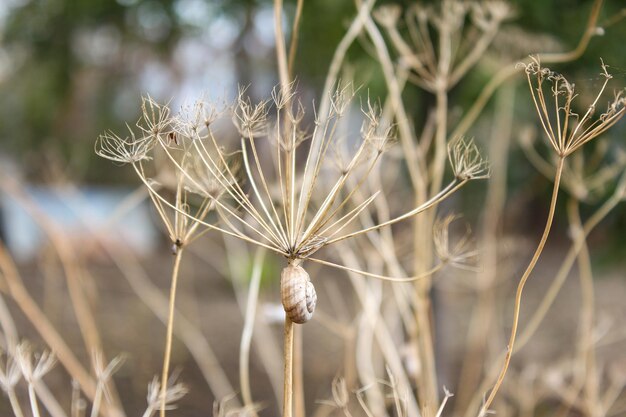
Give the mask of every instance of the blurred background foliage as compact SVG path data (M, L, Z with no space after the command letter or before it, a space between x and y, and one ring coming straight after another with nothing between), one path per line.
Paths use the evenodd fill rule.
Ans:
M193 99L204 92L215 97L232 97L238 84L250 86L249 93L256 98L266 97L277 80L273 47L273 19L272 2L267 0L45 0L6 0L0 6L0 149L4 160L17 161L22 174L36 182L62 177L88 183L121 183L134 180L129 170L110 169L109 162L94 156L93 143L98 134L107 129L121 132L139 116L140 95L145 94L176 104ZM493 73L506 63L514 62L534 51L567 50L575 47L584 29L592 2L583 0L560 0L547 2L513 0L516 14L495 41L489 56L459 85L451 92L452 120L471 104ZM305 1L295 73L305 101L318 95L333 52L355 12L355 2L330 0ZM626 51L623 45L626 33L623 2L616 0L607 0L599 19L604 35L594 37L584 56L576 62L553 68L592 87L599 83L599 57L604 58L616 79L614 87L626 85ZM353 76L362 93L377 97L385 95L384 81L365 38L351 49L346 77ZM529 187L540 177L514 146L510 181L513 187ZM409 85L404 94L418 132L424 122L432 97ZM537 123L526 89L521 88L516 96L516 132L527 123ZM622 124L612 131L614 141L623 144L626 130ZM470 133L480 138L489 128L479 121ZM291 23L296 1L286 1L286 21ZM612 220L623 226L626 222L623 215ZM394 1L408 9L413 1ZM487 108L485 121L493 116L493 109ZM525 88L523 77L518 77L517 84Z

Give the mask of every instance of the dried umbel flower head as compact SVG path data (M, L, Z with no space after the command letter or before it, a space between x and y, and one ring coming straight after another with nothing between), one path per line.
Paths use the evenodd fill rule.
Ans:
M166 410L171 410L176 408L176 402L188 393L188 388L182 383L176 381L176 374L168 380L166 389L163 397L163 392L160 384L159 379L156 375L149 384L147 398L148 407L144 415L147 416L151 416L156 411L161 409L162 398L165 398L164 404Z
M258 416L258 412L262 409L261 405L254 403L243 407L239 407L229 406L228 402L234 398L236 398L234 394L218 401L214 401L213 406L213 417L254 417Z
M605 111L598 116L594 115L608 84L612 77L608 71L608 66L602 62L600 75L604 78L604 82L592 103L588 107L582 116L574 111L573 103L576 96L574 84L569 82L565 77L541 66L538 58L532 57L531 62L524 65L531 94L544 131L548 138L551 145L559 157L564 158L571 154L590 141L602 134L620 120L625 113L626 99L623 91L617 92L609 103Z
M324 404L344 411L346 416L350 416L351 415L348 410L349 401L350 401L349 392L345 378L337 376L333 378L331 387L331 391L332 395L331 399L319 401L320 404Z
M121 137L112 132L106 132L99 136L95 143L95 150L96 154L102 157L122 164L135 163L142 161L150 160L152 158L148 154L156 142L150 138L136 138L129 126L130 137Z
M483 159L473 139L467 140L464 138L460 138L449 143L448 148L448 157L456 178L462 181L474 179L483 179L488 178L490 174L490 170L488 162Z
M312 256L322 248L345 239L356 237L411 217L437 204L450 195L469 180L484 177L485 164L471 145L458 147L454 158L456 178L439 193L419 207L382 223L360 228L355 224L379 193L363 196L363 185L375 165L380 161L391 141L393 134L390 124L383 120L380 108L368 100L363 110L363 124L359 134L344 140L351 145L342 155L341 170L326 170L330 153L337 148L337 136L355 93L350 85L343 85L328 97L330 103L326 114L315 114L314 130L308 135L304 106L297 101L293 91L273 90L273 101L251 102L241 89L226 121L231 121L239 135L239 147L228 151L228 143L216 131L215 117L222 117L222 112L211 111L217 106L199 102L181 109L181 114L171 115L167 104L162 105L145 98L142 105L144 114L139 124L142 136L124 142L117 153L98 149L98 153L110 159L129 162L147 187L159 213L171 210L190 221L178 220L168 227L173 242L184 241L185 232L176 229L175 225L182 225L191 230L201 225L270 250L285 257L288 261L282 276L295 278L305 291L297 297L308 308L293 310L291 304L285 304L286 312L297 311L292 320L304 323L313 313L315 290L302 264L307 260L345 269L350 269ZM178 173L176 201L172 202L155 186L144 166L156 150ZM187 192L203 199L198 212L190 213ZM217 214L217 222L209 223L204 220L209 209ZM132 152L133 158L126 157L128 145L143 152ZM352 270L365 275L374 276L363 271ZM307 146L299 146L307 140Z
M404 36L399 27L401 11L397 6L382 6L374 13L374 17L385 29L393 46L410 70L409 80L421 87L432 92L449 90L474 66L483 55L495 37L501 25L512 13L511 7L505 1L480 1L444 0L434 5L416 4L407 10L404 21L408 27L409 36Z
M453 215L449 215L437 219L433 227L433 237L435 250L442 263L451 265L459 269L474 270L473 262L477 256L478 252L474 250L470 250L470 246L472 242L471 235L471 231L467 225L464 234L454 242L450 240L450 227L453 222L459 218L459 216Z
M16 384L21 380L22 374L19 363L11 354L6 354L6 362L2 360L2 356L0 354L0 386L3 391L7 392L11 391Z
M44 351L41 353L33 354L32 347L27 343L22 343L17 346L15 356L16 360L19 364L24 378L31 384L39 380L51 370L56 363L56 357L52 352Z

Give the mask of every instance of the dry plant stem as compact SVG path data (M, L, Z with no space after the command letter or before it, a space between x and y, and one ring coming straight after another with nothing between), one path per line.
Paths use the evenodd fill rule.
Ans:
M299 30L304 0L297 0L296 10L294 18L293 28L292 29L290 46L289 50L288 69L288 73L289 79L293 79L293 70L295 58L296 57L298 40Z
M582 299L580 311L580 334L578 344L578 354L580 363L585 365L584 369L577 373L578 384L584 384L584 403L590 416L597 415L599 400L596 360L593 336L594 298L594 286L589 249L585 238L581 238L583 242L577 258ZM579 210L579 203L575 198L570 198L567 206L570 225L576 235L584 233Z
M430 193L432 195L436 194L441 188L446 164L447 150L447 124L448 102L448 95L446 90L442 87L436 91L436 109L435 113L436 121L435 146L435 152L433 164L432 180L431 184Z
M18 343L19 338L15 324L10 312L3 297L0 294L0 326L2 329L2 334L5 340L6 346L4 346L5 351L11 354L13 354ZM8 289L3 287L1 291L5 291Z
M376 282L362 283L363 300L363 312L356 331L356 348L357 370L359 377L360 385L368 388L364 393L371 411L378 417L389 416L385 404L385 394L379 385L377 376L382 373L381 361L376 356L376 345L375 332L376 326L381 317L377 315L380 308L382 293L382 284ZM352 280L358 279L351 276Z
M24 193L14 181L7 181L2 183L2 188L11 196L23 206L37 224L43 229L55 248L64 271L72 304L86 348L89 352L102 351L99 330L83 289L81 276L85 274L76 258L74 249L64 236L63 232L56 223L39 208L31 198ZM108 381L107 386L111 394L112 401L108 411L123 417L124 413L119 403L119 397L112 381ZM95 384L94 389L90 398L95 394Z
M433 410L439 402L434 339L432 332L433 324L431 320L432 315L430 299L431 284L427 279L422 282L415 282L415 320L418 325L417 344L424 370L417 378L418 386L422 386L424 398L423 406L427 406L429 410ZM444 67L439 87L436 92L436 116L435 151L430 194L435 195L440 191L442 183L446 160L447 111L448 99L444 81L446 73ZM432 241L427 231L432 229L436 212L436 205L421 218L416 218L414 222L414 249L415 269L417 273L429 269L432 263ZM441 50L447 49L442 45ZM419 199L419 193L415 194Z
M34 387L32 382L28 382L28 393L31 409L31 411L33 415L33 417L40 417L40 414L36 396Z
M415 147L414 136L408 123L409 119L405 111L401 96L401 92L385 42L380 32L369 15L366 22L366 28L376 50L377 55L381 65L389 93L389 98L395 114L399 130L401 144L406 158L412 184L416 194L416 202L418 206L426 200L427 190L423 173L425 169L419 148ZM427 403L433 402L433 407L438 403L437 396L436 376L434 366L434 356L432 340L428 298L426 293L429 286L426 282L415 283L416 300L416 319L420 330L417 343L422 364L430 364L425 371L418 376L418 389L425 395ZM428 229L424 218L417 218L415 222L418 236L431 235L423 232ZM442 121L439 117L438 124L439 133L437 138L442 138L445 143L445 114ZM428 263L420 261L419 268L415 271L418 276L421 271L428 269ZM428 244L421 236L414 244L422 248L417 242ZM443 160L445 164L445 145L439 148L443 150ZM421 252L418 258L422 258L423 254Z
M93 237L100 244L116 266L126 278L131 288L139 298L163 323L167 325L169 300L161 292L150 280L145 271L132 255L109 241L102 238L101 231L106 229L113 219L118 218L143 200L136 198L141 195L145 200L146 192L144 188L140 187L121 202L114 211L111 218L97 230L93 225L78 212L74 213ZM185 345L198 365L209 387L216 398L223 398L229 395L234 391L205 337L198 328L178 312L176 312L177 324L174 328L175 334ZM235 398L231 402L235 408L239 406Z
M6 387L8 388L6 393L9 399L10 405L15 417L24 417L24 415L18 399L17 398L15 391L13 387Z
M359 321L359 326L357 334L356 351L357 369L361 385L371 388L365 391L367 402L373 414L380 417L388 415L385 405L385 400L383 392L378 388L373 351L375 345L374 330L376 325L376 321L372 322L366 308L364 313ZM379 299L369 295L374 291L368 291L368 297L372 298L368 304L372 309L374 303L379 303Z
M168 380L171 354L172 342L174 323L176 293L181 259L184 251L184 246L177 246L171 280L171 285L169 298L168 317L166 335L165 351L164 356L160 390L161 402L160 416L165 417L166 411L165 407L166 401L167 382Z
M195 218L185 211L171 203L158 193L158 192L150 182L146 178L143 172L143 168L136 166L139 164L132 164L144 185L148 188L155 200L160 202L165 206L173 210L177 213L200 225L207 227L209 229L218 231L226 235L234 237L254 244L280 254L286 256L287 254L277 249L271 245L262 243L262 242L255 240L241 233L233 232L223 229L212 224Z
M518 339L516 351L527 343L538 328L550 307L556 298L575 261L576 258L590 232L620 203L626 191L626 174L623 174L613 195L595 212L589 218L585 223L581 234L576 235L574 240L551 285L547 291L538 308L535 310Z
M91 412L90 417L96 417L101 404L103 393L103 388L101 383L98 383L97 385L95 398L92 404L92 408Z
M626 173L621 178L613 195L587 220L583 226L583 233L576 236L574 241L568 252L548 290L521 333L520 333L515 346L514 353L518 351L530 341L532 337L539 327L547 313L550 307L556 298L575 261L584 241L589 234L620 202L626 193ZM466 409L465 417L470 417L473 409L477 408L482 397L482 393L486 391L491 383L496 378L497 364L504 359L504 352L493 364L479 388L474 391L474 397Z
M23 282L13 261L8 253L4 244L0 242L0 269L8 286L10 294L31 323L60 361L72 377L78 381L83 391L90 399L94 398L96 384L78 360L43 312L39 308L37 304L31 297L26 288L24 287Z
M360 5L357 15L336 48L327 73L322 94L320 98L320 105L317 114L321 117L320 121L323 125L329 112L331 97L331 91L337 84L338 77L346 54L349 48L363 29L366 19L370 12L376 0L367 0Z
M473 304L467 335L466 352L462 364L455 395L455 411L452 415L462 415L462 410L466 408L471 397L480 381L485 355L494 316L495 295L493 285L497 278L498 248L498 231L506 201L507 189L507 176L508 154L511 137L511 129L514 113L515 86L507 83L498 94L496 104L496 111L493 116L496 121L492 129L489 152L491 164L491 177L487 184L487 195L484 205L485 209L482 219L482 228L479 247L483 248L481 258L481 270L477 275L479 285L477 299Z
M503 365L495 384L480 411L479 416L485 416L499 389L504 379L510 362L514 347L519 319L523 289L539 258L543 250L550 232L554 215L563 168L565 157L559 157L555 175L551 201L548 216L542 237L536 250L530 262L521 278L516 291L512 328Z
M389 367L394 376L398 381L399 389L409 392L411 385L397 348L394 343L394 340L389 329L384 321L379 319L380 317L377 306L372 305L368 287L367 281L353 272L349 272L351 282L362 306L369 319L372 324L377 343L382 353L385 362ZM341 250L340 254L344 263L349 266L355 269L361 269L357 257L352 251L346 250ZM421 417L418 405L414 396L408 396L406 403L409 416Z
M32 200L17 188L11 186L11 195L18 200L35 221L45 232L50 239L58 255L65 274L71 300L80 329L88 351L101 351L101 343L99 333L95 319L87 302L87 298L83 290L81 283L81 276L83 273L70 242L65 238L62 230L43 212L39 209Z
M268 377L276 399L276 404L281 404L282 400L282 372L283 358L282 343L277 343L273 334L272 329L266 319L262 316L257 316L253 327L254 333L252 341L256 352L263 366ZM247 254L249 250L249 246L239 240L224 238L224 258L227 259L228 270L224 272L223 276L238 277L244 277L248 271L245 268L245 264L239 261L239 257L232 254ZM232 280L236 298L242 313L248 308L245 305L243 294L247 283L241 282L241 280L234 279ZM203 253L202 260L207 261ZM189 248L193 250L193 245Z
M305 417L304 379L303 370L303 330L302 326L295 326L294 331L293 354L293 376L294 408L294 413L295 417Z
M254 264L247 297L244 326L242 332L240 347L239 370L242 397L244 406L251 411L252 416L257 416L252 398L250 383L249 364L250 349L254 327L261 276L262 268L265 255L265 250L259 249L254 259Z
M284 333L284 372L283 395L283 417L292 417L293 403L292 405L293 394L292 390L293 386L293 346L294 324L287 315L285 316Z
M234 390L207 340L199 329L195 326L185 317L176 311L176 325L173 330L176 335L185 345L198 365L210 389L216 398L224 398L231 394ZM162 293L150 280L142 266L134 258L110 245L105 245L108 254L125 277L132 289L139 298L159 319L162 323L167 324L168 316L168 299ZM230 400L234 406L238 406L236 399Z
M274 0L274 22L276 46L277 61L278 65L280 82L281 86L283 92L288 93L290 90L289 83L290 85L289 77L288 62L284 37L282 29L282 7L283 3L282 0Z
M375 47L387 86L389 97L396 119L401 144L412 184L418 196L418 201L425 201L427 192L424 175L423 157L419 154L420 150L415 146L414 137L409 122L410 119L407 114L402 99L400 86L384 39L378 28L369 14L366 16L365 27Z
M518 65L516 61L497 72L484 88L476 100L449 137L452 138L463 136L474 123L492 96L501 84L522 70ZM570 62L579 58L584 53L588 46L591 39L596 32L599 14L604 0L595 0L593 5L584 31L577 45L573 50L562 53L552 53L538 54L538 58L545 64Z
M52 417L67 417L65 412L56 399L45 384L40 380L34 384L35 391L39 399ZM94 417L97 417L100 413L98 408L98 413L94 414Z

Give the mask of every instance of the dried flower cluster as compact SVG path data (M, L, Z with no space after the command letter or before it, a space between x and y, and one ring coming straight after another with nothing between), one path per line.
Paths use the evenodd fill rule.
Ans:
M150 98L143 99L143 116L137 124L141 134L123 138L110 133L102 135L96 143L96 152L101 156L117 162L131 163L150 191L160 212L168 207L190 221L269 249L287 258L289 263L298 264L304 260L317 261L312 255L328 244L375 230L415 215L440 202L469 180L487 177L488 168L472 142L458 141L450 150L450 159L455 177L440 193L415 209L380 224L347 232L348 227L355 228L359 216L372 203L378 192L357 204L352 200L392 140L392 127L382 119L380 109L368 101L364 111L363 125L358 138L338 138L337 131L355 93L349 86L339 89L332 95L329 113L315 116L313 132L309 133L304 127L305 113L303 105L296 101L294 92L273 91L272 100L252 104L241 89L235 104L222 109L203 100L182 108L179 114L172 116L168 106L159 104ZM143 164L161 152L170 166L176 167L181 183L176 194L188 192L201 200L201 216L189 214L190 202L172 203L158 190L157 181L149 177ZM223 122L229 115L240 137L239 147L228 150L227 135L215 128L216 121ZM328 163L341 139L354 144L354 149L348 159L335 165ZM209 223L204 219L209 207L216 211L218 222ZM181 235L173 229L171 236Z
M604 82L592 103L588 106L582 117L576 112L573 106L576 95L574 84L567 81L565 77L541 66L538 58L533 58L531 62L525 66L525 70L532 97L540 119L542 127L558 156L567 157L585 144L602 134L622 118L626 110L626 98L623 91L616 92L613 99L609 102L605 111L595 118L594 115L607 86L612 77L608 71L608 66L602 62L602 71L600 75L604 78Z
M379 8L374 15L387 32L393 46L401 57L403 62L411 71L410 80L426 90L433 92L452 88L483 55L495 37L501 25L512 14L511 7L504 1L481 1L473 2L454 0L444 0L434 7L417 3L407 10L404 21L407 25L409 41L401 32L399 22L401 15L400 5L386 5ZM433 30L437 33L438 39L433 38ZM467 20L471 24L464 28Z

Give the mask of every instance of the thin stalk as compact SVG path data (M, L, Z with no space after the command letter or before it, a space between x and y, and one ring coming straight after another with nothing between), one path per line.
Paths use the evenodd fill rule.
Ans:
M450 183L440 192L435 196L410 211L399 216L373 226L358 230L354 232L334 238L326 242L327 245L362 234L385 227L416 215L438 204L447 198L468 182L468 179L458 181L454 180Z
M281 404L282 400L282 362L283 358L282 343L282 338L278 341L274 338L270 324L266 317L262 315L256 317L253 328L254 332L252 342L258 356L260 362L264 368L276 400L276 404ZM228 268L227 271L229 276L234 277L244 277L247 272L244 266L240 260L243 253L249 260L249 256L250 247L239 240L233 239L223 238L224 245L223 252L215 256L222 256L226 259ZM236 301L243 315L247 308L246 304L247 300L244 294L249 285L241 279L232 279ZM201 258L205 264L210 265L210 261L203 255ZM231 390L228 394L233 394Z
M541 323L558 294L574 263L578 253L582 247L583 241L600 222L619 204L626 192L626 173L620 179L615 191L611 197L603 203L601 207L588 218L583 226L583 230L581 235L576 236L552 283L546 292L543 298L517 339L514 353L518 351L529 342ZM480 394L488 389L491 380L495 380L497 369L495 365L504 357L504 352L494 363L479 386L479 388L474 390L475 394L469 405L466 409L465 417L471 417L471 410L477 408L482 398Z
M427 280L415 284L415 318L420 330L417 335L417 345L422 356L424 371L418 374L418 385L422 387L425 398L423 406L433 409L439 402L434 339L432 331L430 299L431 283ZM447 146L447 122L448 98L445 83L441 81L436 93L436 115L435 152L432 171L432 181L430 185L430 195L436 195L441 189L446 162ZM436 213L436 204L423 217L415 220L414 227L415 273L418 274L430 268L433 259L432 246L429 231L432 227ZM443 81L447 75L447 66L443 67L441 76ZM419 200L419 193L415 194ZM442 46L442 50L447 49Z
M439 191L441 187L445 170L447 153L447 124L448 102L448 92L443 88L439 88L436 93L436 109L435 113L436 121L435 146L435 152L433 164L431 188L430 189L430 194L433 195Z
M99 382L97 386L96 391L95 397L92 405L92 409L90 415L90 417L97 417L100 407L102 398L103 390L102 382Z
M294 341L293 364L293 381L294 403L294 411L295 417L305 417L306 413L304 391L303 359L303 330L302 326L297 326L294 330Z
M166 399L167 383L170 365L172 341L174 318L176 292L179 272L182 255L184 251L183 247L178 247L176 251L174 264L172 272L170 293L169 300L169 305L167 329L165 349L161 382L160 393L161 399L160 416L165 417L166 411L165 407L166 403Z
M43 405L50 415L52 417L67 417L67 414L50 391L46 385L40 380L35 386L35 392L39 400ZM111 417L110 411L105 410L102 412L99 411L103 408L99 406L98 413L94 415L97 417L98 414L105 415Z
M13 388L9 388L7 391L7 395L8 395L12 410L15 415L15 417L24 417L24 415L14 390Z
M515 302L511 332L503 365L495 384L486 400L480 410L479 416L485 416L499 389L505 377L511 358L517 334L523 289L539 258L543 250L551 229L558 196L558 194L565 158L559 157L554 180L554 184L548 216L542 237L530 262L521 278L516 291Z
M283 417L292 417L292 410L293 406L292 404L293 394L292 390L293 386L293 350L294 328L294 324L288 316L285 317L284 338L284 379L283 402Z
M14 181L8 181L2 184L2 188L17 201L44 231L55 249L64 272L72 305L86 348L90 351L101 351L101 339L94 315L85 295L81 277L86 274L75 255L73 246L64 237L63 230L27 195L22 191ZM110 412L117 416L123 416L124 412L120 406L116 388L112 382L108 386L112 395L112 400ZM95 392L95 385L92 385L93 389L85 387L91 392L85 392L91 397Z
M35 391L34 386L32 382L29 382L28 387L28 393L33 417L40 417L40 413L38 405Z
M412 185L420 197L420 200L424 200L427 193L427 185L424 178L425 166L423 158L414 142L414 137L409 122L410 118L407 113L402 100L402 92L384 39L378 28L371 17L366 15L365 27L374 45L386 83L389 95L398 126L400 141L407 163L407 167Z
M255 320L263 261L264 260L265 250L261 249L256 253L248 294L245 315L245 320L240 347L240 367L239 371L242 397L245 409L249 409L253 416L257 414L253 405L250 383L249 366L249 356Z
M589 415L597 415L599 400L596 358L593 337L594 295L593 275L589 250L586 238L582 238L583 242L577 258L581 291L580 325L578 347L579 361L586 366L576 375L579 382L584 384L584 403ZM568 211L570 222L576 233L584 234L579 209L579 202L572 197L568 202Z
M293 75L293 70L295 58L297 50L299 30L304 0L297 0L297 4L296 9L292 31L288 59L288 71L289 79L292 79Z
M371 290L369 289L366 281L356 276L352 272L348 272L350 276L351 281L361 305L373 329L377 346L380 350L385 362L389 367L397 380L401 391L410 392L411 385L400 355L397 345L395 345L391 330L387 325L385 321L380 319L379 303L374 303L370 295ZM345 264L356 269L361 267L356 255L353 251L347 250L343 250L338 252ZM406 397L406 405L409 416L420 417L422 416L418 407L417 400L415 396L410 395Z
M284 36L282 29L282 14L283 4L282 0L274 0L274 23L277 60L281 87L283 92L288 94L290 90L289 88L288 61Z
M511 139L511 129L514 113L515 84L506 84L498 94L496 104L496 110L493 117L496 122L492 127L489 153L491 164L491 177L487 184L487 193L484 205L485 209L482 219L479 247L484 248L481 256L480 271L476 276L479 289L470 317L466 341L467 349L462 363L455 395L455 411L452 415L461 415L479 384L487 351L488 343L494 339L489 337L495 318L494 301L496 296L494 286L497 276L499 230L507 196L507 175L508 155ZM550 165L550 178L554 166Z
M61 363L72 377L79 382L79 384L84 393L92 400L95 395L96 385L92 378L76 357L65 341L48 319L25 287L16 266L3 243L0 240L0 271L9 288L9 292L13 299L46 343L55 353Z

